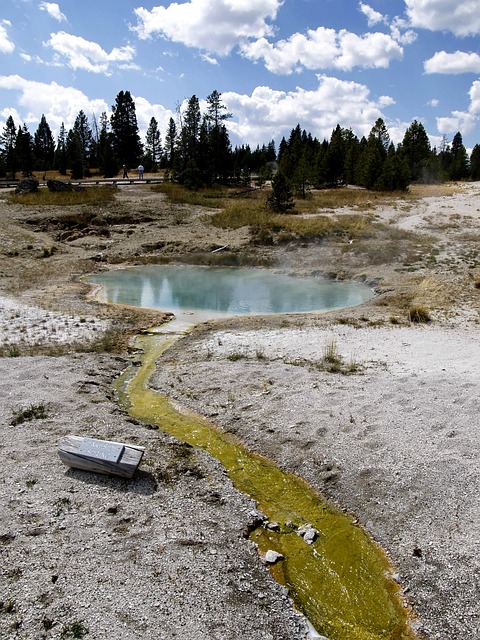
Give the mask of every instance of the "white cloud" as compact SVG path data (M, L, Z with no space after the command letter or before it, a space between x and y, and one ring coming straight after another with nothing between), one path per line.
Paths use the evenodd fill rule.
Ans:
M133 71L142 72L142 69L140 65L133 63L130 63L126 64L119 64L118 67L120 70L127 71Z
M355 67L374 68L384 68L388 66L392 59L400 59L403 55L403 49L391 36L381 33L371 33L360 36L345 30L339 32L319 26L316 30L308 30L306 35L295 33L286 40L282 40L272 44L263 38L251 43L245 43L241 48L242 54L249 59L256 61L263 59L266 67L270 72L288 74L302 69L317 70L333 68L346 71Z
M57 61L65 60L65 64L75 70L79 69L97 73L109 74L112 63L130 63L136 54L135 48L129 45L121 48L115 48L108 54L101 46L94 42L88 41L81 37L73 35L60 31L61 32L51 34L50 40L44 43L44 46L51 47L55 52Z
M228 110L234 114L234 119L228 122L233 144L248 143L252 145L267 143L271 139L280 140L282 136L287 137L298 122L303 129L310 132L320 140L329 139L334 128L339 124L343 127L351 128L357 136L367 135L378 118L383 116L382 105L392 103L384 96L377 102L370 97L368 87L351 81L343 81L333 77L318 76L319 84L316 90L308 91L298 87L294 92L277 91L265 86L257 87L250 96L231 92L222 93L222 99Z
M417 33L408 28L408 25L402 20L397 17L392 22L390 26L390 31L393 39L397 42L402 45L409 45L413 43L417 38Z
M13 43L9 38L7 28L11 26L10 22L4 19L0 24L0 53L12 53L16 47Z
M475 53L469 53L458 51L452 53L448 53L444 51L434 53L433 57L424 62L424 67L425 73L430 74L437 73L444 74L480 73L480 55Z
M436 119L438 131L445 136L450 135L455 135L459 130L464 137L474 131L480 121L480 80L476 80L472 84L468 93L470 98L470 103L468 107L468 111L463 111L455 110L448 116L439 117Z
M359 6L359 10L367 17L368 25L371 26L380 23L386 23L386 18L379 12L373 9L370 5L360 2Z
M137 122L142 139L145 135L152 117L156 119L160 131L163 138L168 126L170 118L175 118L175 113L159 104L152 104L145 98L136 96L132 96L135 106Z
M27 53L23 52L20 53L20 58L21 58L26 62L30 63L33 62L41 64L44 64L44 61L38 56L33 56Z
M40 2L39 6L40 10L45 11L53 18L59 22L68 21L66 17L61 11L58 3Z
M15 108L9 109L11 108L4 108L0 110L0 130L2 130L5 125L6 121L10 116L13 118L14 122L17 126L22 123L20 116L18 112Z
M142 40L157 35L173 41L221 55L226 55L241 42L248 38L261 38L274 32L268 21L275 19L283 0L256 0L250 3L243 0L191 0L181 3L173 2L166 7L156 6L150 11L141 6L133 10L139 22L133 29Z
M432 107L435 108L439 105L439 100L434 98L427 103L427 105Z
M469 109L470 113L480 116L480 80L475 80L472 85L469 92L470 100L470 105Z
M215 58L206 54L201 54L200 57L202 60L210 64L215 66L219 65L218 60Z
M450 117L439 117L436 119L438 131L445 135L450 134L454 135L460 131L463 136L467 135L473 131L478 121L478 117L473 113L457 111L453 111Z
M30 126L31 134L35 131L40 121L43 113L56 139L62 122L63 122L67 131L72 127L80 109L84 112L89 119L95 116L98 121L103 112L110 116L111 108L103 99L91 99L74 87L65 87L53 82L48 84L25 79L17 75L0 76L0 89L8 90L21 94L17 100L17 107L1 109L0 114L0 130L3 125L1 119L6 120L11 114L17 126L25 123ZM141 137L144 137L152 116L157 120L161 132L166 131L170 117L176 117L173 112L158 104L151 104L146 98L131 96L135 103L137 120Z
M339 38L341 54L336 61L335 67L344 70L349 70L357 66L372 68L387 68L393 59L401 59L403 56L403 49L391 36L381 33L371 33L360 36L342 30L339 34Z
M412 26L419 27L435 31L447 30L458 36L476 35L480 33L480 14L479 5L477 0L405 0L407 14L410 19Z
M54 82L44 83L25 79L18 75L0 76L0 89L9 90L21 94L16 101L18 121L15 119L16 124L26 123L36 129L41 118L42 114L44 114L54 135L57 135L61 124L63 121L67 130L73 126L76 117L81 109L89 118L93 113L98 118L102 112L109 112L109 107L103 99L91 99L79 90L73 87L64 87Z

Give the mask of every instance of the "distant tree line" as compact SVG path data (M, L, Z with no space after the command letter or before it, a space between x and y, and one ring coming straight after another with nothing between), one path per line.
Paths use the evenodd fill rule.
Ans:
M328 141L320 141L303 131L298 126L292 130L288 140L283 138L279 146L278 159L280 171L287 176L296 194L305 196L307 186L325 187L349 184L361 186L368 189L386 191L405 190L410 183L429 183L456 180L480 180L480 144L475 146L469 159L460 132L455 135L450 146L444 138L440 149L432 149L426 131L421 123L414 121L405 132L402 142L396 146L391 142L384 121L378 118L367 137L358 138L350 129L344 129L337 125Z
M156 118L151 117L144 141L140 138L135 104L129 91L119 91L109 118L104 111L98 120L80 111L68 132L62 122L56 142L44 114L33 136L25 124L17 126L10 115L0 135L0 176L14 178L20 173L24 177L53 170L76 179L91 176L93 171L105 177L117 175L122 164L132 169L143 163L146 172L163 170L166 178L182 183L190 189L217 183L250 183L253 175L260 182L270 179L277 172L282 174L282 188L290 188L297 197L305 197L310 187L321 188L352 184L375 190L389 191L404 190L413 182L430 183L451 180L480 180L480 145L475 145L469 158L459 131L450 143L444 138L439 148L432 148L423 125L415 120L406 131L401 144L393 145L383 119L378 118L367 137L358 138L351 130L336 126L329 140L319 140L297 126L293 128L288 139L282 138L277 152L273 140L252 150L247 143L232 149L226 122L231 116L223 105L220 92L214 90L206 99L206 111L202 113L199 99L194 95L188 100L184 109L177 108L177 118L170 118L163 140Z

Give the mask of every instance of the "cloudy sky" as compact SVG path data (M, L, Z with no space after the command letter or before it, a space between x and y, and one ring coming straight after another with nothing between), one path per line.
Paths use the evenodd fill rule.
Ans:
M25 123L33 134L43 113L56 137L61 122L69 129L81 109L89 116L109 113L119 91L128 89L134 98L140 131L144 133L152 116L157 119L163 136L168 121L187 98L195 94L201 101L216 88L233 117L229 123L232 143L266 144L273 138L277 143L298 124L319 139L328 138L336 124L352 129L358 136L367 135L377 118L383 117L393 141L400 142L413 119L423 122L434 146L460 131L467 149L480 141L480 0L221 0L155 0L142 5L132 0L61 0L57 3L34 0L2 0L0 7L0 128L10 114L17 125Z

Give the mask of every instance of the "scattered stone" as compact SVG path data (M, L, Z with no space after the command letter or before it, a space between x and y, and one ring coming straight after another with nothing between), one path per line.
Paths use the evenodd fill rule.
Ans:
M36 179L26 178L19 183L15 189L15 194L20 195L25 195L25 194L37 192L39 183Z
M47 181L47 185L48 189L52 192L64 192L79 191L85 188L79 185L74 185L69 182L65 182L60 180L55 180L51 179ZM37 184L38 187L38 181Z
M282 554L277 552L273 550L268 550L265 555L265 562L268 564L274 564L280 560L281 560L285 557Z
M258 511L253 510L249 513L250 521L245 525L243 536L247 539L251 533L261 526L262 526L266 519L264 515Z
M11 543L15 539L15 535L11 533L5 533L0 535L0 544L3 545L7 545Z
M309 622L307 622L308 629L308 633L307 636L308 640L330 640L326 636L319 634Z
M297 532L304 540L308 544L312 544L318 536L319 531L310 524L306 524L299 528Z
M275 522L267 522L266 525L265 525L268 530L275 531L280 531L280 527L279 523Z

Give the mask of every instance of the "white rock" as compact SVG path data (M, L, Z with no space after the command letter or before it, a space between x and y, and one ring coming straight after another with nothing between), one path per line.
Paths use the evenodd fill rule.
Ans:
M273 550L268 550L265 555L265 561L269 564L274 564L280 560L284 558L285 557L281 554Z

